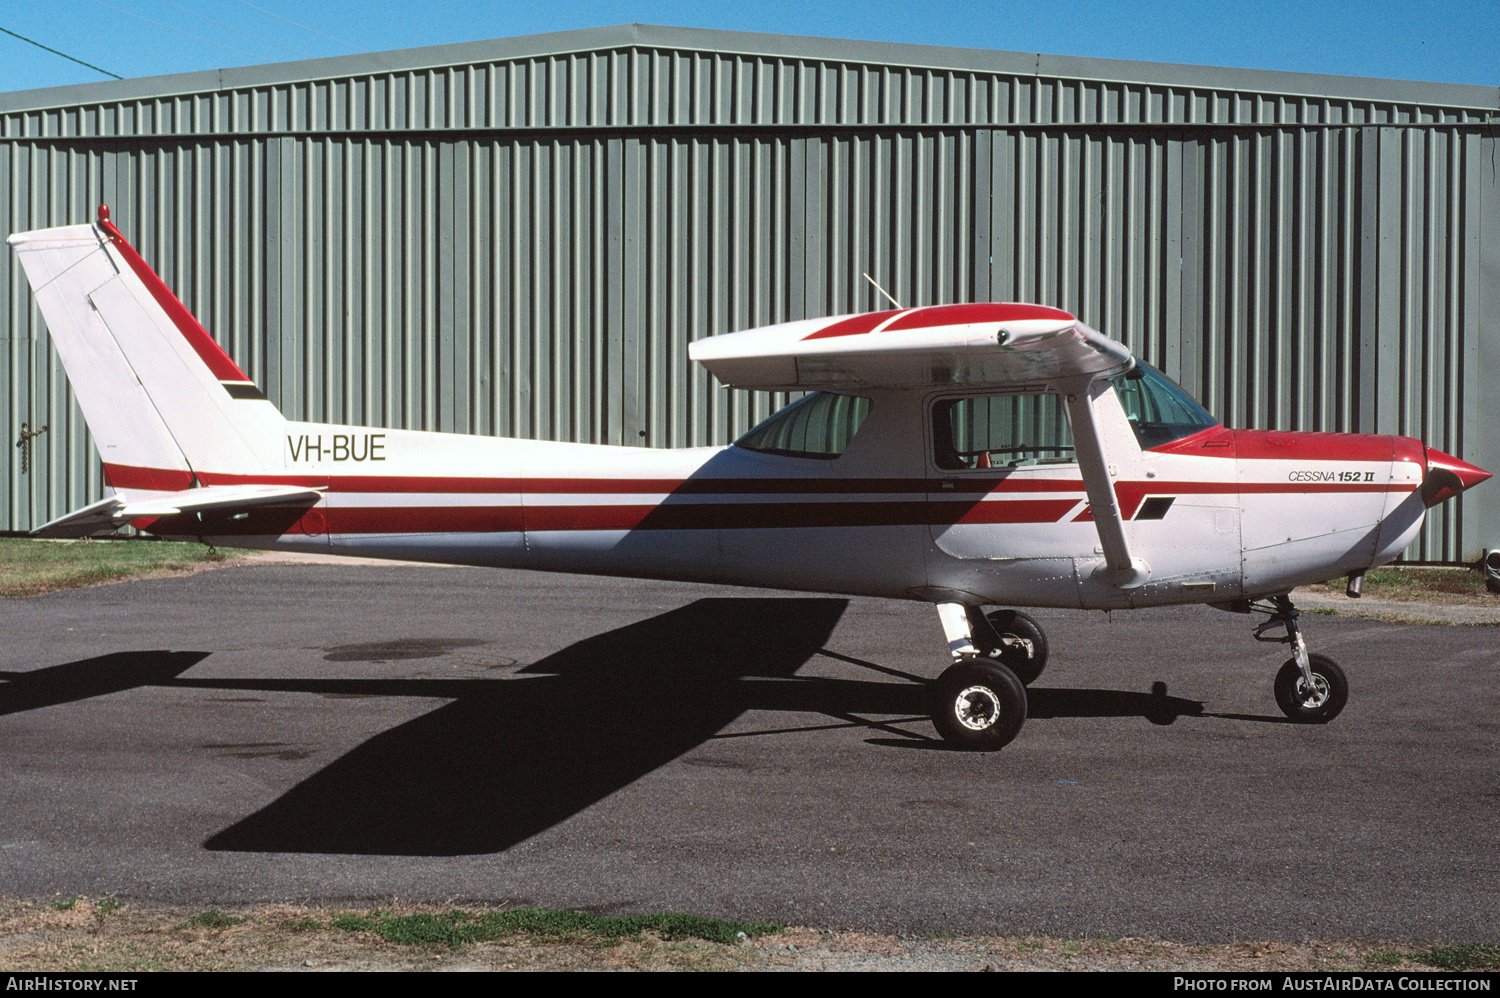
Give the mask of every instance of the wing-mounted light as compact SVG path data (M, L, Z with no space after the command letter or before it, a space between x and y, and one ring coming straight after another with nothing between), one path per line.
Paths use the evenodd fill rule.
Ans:
M1452 456L1428 447L1426 451L1427 471L1421 487L1421 493L1424 504L1428 507L1432 507L1493 477L1491 473Z

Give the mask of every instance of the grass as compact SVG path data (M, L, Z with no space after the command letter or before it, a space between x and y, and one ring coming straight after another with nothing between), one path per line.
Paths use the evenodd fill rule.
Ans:
M1389 950L1377 950L1367 954L1366 961L1372 965L1389 968L1410 964L1456 972L1500 970L1500 944L1481 943L1465 945L1440 945L1417 951Z
M492 909L402 904L358 911L317 906L263 905L201 910L160 907L142 901L123 905L112 897L68 899L64 896L33 900L0 898L0 947L8 970L45 971L375 970L509 969L578 970L950 969L1223 971L1258 972L1403 970L1490 971L1500 969L1500 945L1334 941L1187 942L1108 935L1081 938L951 935L937 930L922 938L843 929L787 928L677 913L660 913L617 917L537 908Z
M1399 567L1372 570L1366 574L1363 591L1366 597L1399 601L1413 601L1468 605L1500 606L1500 595L1487 592L1483 575L1469 569ZM1346 580L1341 578L1307 588L1312 591L1344 593Z
M158 576L179 573L226 561L239 556L238 552L220 552L200 544L144 540L105 541L95 540L57 541L26 538L0 538L0 597L28 597L54 591L126 579Z
M216 929L223 929L244 923L246 919L242 917L228 915L215 908L211 908L190 917L184 922L187 926L195 928Z
M80 971L286 969L306 967L364 969L503 968L578 969L736 969L762 960L761 951L747 941L781 928L672 912L618 917L545 909L473 910L442 906L409 906L358 911L272 905L230 909L176 910L104 899L71 898L76 903L63 908L57 898L36 902L0 900L0 944L8 968Z
M322 928L322 924L317 919L309 917L283 919L279 924L281 928L287 931L300 933L316 931Z
M1474 945L1437 946L1413 955L1414 961L1444 970L1455 971L1500 970L1500 944L1476 944Z
M609 917L586 913L529 908L477 913L455 908L444 912L402 915L340 916L332 926L350 931L369 931L394 944L456 947L525 935L538 940L575 942L591 938L610 943L623 938L638 939L647 931L664 941L695 939L731 945L745 939L780 931L783 926L766 923L743 923L681 913L663 913L629 916Z

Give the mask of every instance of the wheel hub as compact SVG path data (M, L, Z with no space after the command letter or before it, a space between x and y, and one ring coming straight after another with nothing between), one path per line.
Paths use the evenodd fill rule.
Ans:
M954 705L954 712L957 719L965 728L975 731L983 731L993 726L1000 717L1000 704L998 696L986 686L976 686L967 687L957 695Z
M1004 635L1005 646L1002 653L1023 661L1030 661L1035 655L1034 643L1028 639L1012 635Z
M1304 709L1313 710L1321 707L1328 701L1330 694L1330 685L1325 677L1315 673L1312 677L1312 682L1310 686L1306 679L1301 678L1297 680L1296 692L1300 704Z

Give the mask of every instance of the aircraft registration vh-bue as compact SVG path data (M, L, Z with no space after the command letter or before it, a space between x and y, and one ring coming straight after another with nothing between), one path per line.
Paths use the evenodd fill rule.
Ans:
M1019 607L1122 609L1193 603L1267 615L1254 637L1290 643L1291 655L1272 684L1280 709L1294 721L1328 722L1345 707L1348 685L1338 664L1305 648L1290 590L1344 575L1357 595L1365 571L1397 558L1418 532L1427 509L1491 477L1490 473L1404 436L1228 430L1161 373L1134 359L1128 349L1058 308L1016 303L951 304L796 321L696 340L689 354L728 387L808 392L728 446L658 450L287 421L131 247L101 205L96 222L15 234L11 237L102 459L109 497L36 529L38 536L84 536L130 525L159 536L237 546L874 596L934 603L954 661L933 685L932 721L954 746L996 750L1015 738L1027 715L1026 688L1048 660L1047 636Z

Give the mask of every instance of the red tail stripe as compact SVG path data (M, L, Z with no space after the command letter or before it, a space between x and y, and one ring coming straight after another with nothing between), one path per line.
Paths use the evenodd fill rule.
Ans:
M101 218L97 223L109 236L118 251L200 357L219 380L247 382L251 380L235 363L130 244L110 221Z
M103 469L106 484L115 489L134 489L148 491L178 491L192 487L192 474L186 470L145 468L120 465L104 462Z

